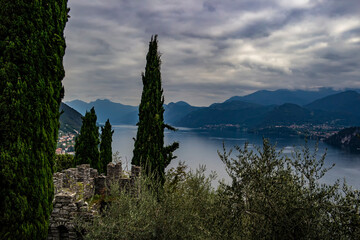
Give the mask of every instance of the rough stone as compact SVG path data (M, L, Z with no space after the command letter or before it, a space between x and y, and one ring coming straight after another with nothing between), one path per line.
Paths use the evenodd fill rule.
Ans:
M124 178L125 174L123 173L121 163L117 164L109 163L107 167L108 176L98 175L98 170L91 168L89 164L83 164L76 167L78 168L70 168L54 174L53 173L54 189L53 211L50 217L50 222L48 232L48 240L76 239L77 235L72 221L78 216L89 221L98 213L96 210L90 209L86 200L90 199L96 194L101 195L105 195L109 193L110 184L117 183L120 189L134 193L138 190L135 187L135 179L140 176L141 168L133 166L131 170L130 178Z

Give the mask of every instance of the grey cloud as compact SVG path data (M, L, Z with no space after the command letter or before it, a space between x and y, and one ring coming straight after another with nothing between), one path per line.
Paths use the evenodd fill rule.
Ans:
M279 0L244 0L240 1L226 0L220 1L214 0L196 1L186 0L179 2L168 0L144 0L140 1L120 0L96 1L70 0L71 15L66 30L67 49L64 63L66 72L64 83L66 91L65 100L73 99L94 100L98 98L106 98L127 104L135 105L139 104L142 87L140 74L144 69L148 42L152 34L159 34L159 47L163 55L162 73L166 101L186 100L195 105L207 105L215 101L222 101L231 96L246 94L260 89L328 87L353 87L359 85L360 71L360 56L353 54L360 51L360 25L356 21L360 21L360 5L358 0L339 1L335 0L311 1L298 5L301 1L294 2Z

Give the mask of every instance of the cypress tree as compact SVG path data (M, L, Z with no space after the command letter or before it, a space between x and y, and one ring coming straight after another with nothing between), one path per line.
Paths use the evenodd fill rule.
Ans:
M76 137L75 142L75 161L76 165L83 164L90 164L91 167L97 169L100 173L99 152L99 129L96 124L97 118L94 107L89 111L91 112L86 112L85 116L82 119L82 126L80 130L80 134Z
M28 1L22 0L16 1L0 0L0 134L0 233L1 239L46 239L48 228L48 220L52 210L53 188L52 171L59 125L59 108L64 92L61 82L65 75L62 61L65 51L64 29L68 18L67 0Z
M114 132L108 119L106 122L104 127L101 127L101 134L100 153L100 173L105 173L106 176L107 172L107 164L111 162L112 162L112 136Z
M142 75L143 88L140 106L139 107L139 122L137 123L138 129L134 145L132 164L135 165L142 166L145 173L152 176L162 184L164 183L164 179L165 169L173 158L174 160L173 152L178 148L179 144L176 142L168 146L164 147L164 129L167 128L172 130L176 130L168 125L164 124L164 120L163 116L164 110L163 104L164 104L163 90L161 84L161 75L160 68L161 62L158 47L157 35L151 38L149 49L146 59L147 61L145 71Z

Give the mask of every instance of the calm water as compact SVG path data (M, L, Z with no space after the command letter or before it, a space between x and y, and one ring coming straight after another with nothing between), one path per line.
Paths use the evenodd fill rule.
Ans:
M243 146L246 141L253 147L253 145L262 146L262 136L240 132L220 131L205 131L181 128L176 132L165 132L165 142L170 143L177 140L180 144L180 148L175 151L175 155L179 157L170 164L170 167L176 166L179 161L185 161L190 168L195 169L200 165L206 165L208 171L216 171L219 179L229 180L223 164L217 154L217 150L222 150L223 141L228 149L236 145ZM325 175L322 182L332 183L337 179L341 179L346 178L347 183L355 188L360 189L360 154L352 154L340 149L334 148L319 141L319 145L318 158L325 152L327 147L326 165L336 164L336 166ZM136 135L137 127L133 126L113 126L114 130L113 141L113 152L118 151L124 163L130 164L132 156L133 146L133 139ZM305 142L302 138L283 138L269 137L271 143L277 143L277 149L282 148L284 153L290 156L294 146L299 147L304 146ZM309 139L308 143L312 150L317 142ZM236 152L232 153L235 157Z

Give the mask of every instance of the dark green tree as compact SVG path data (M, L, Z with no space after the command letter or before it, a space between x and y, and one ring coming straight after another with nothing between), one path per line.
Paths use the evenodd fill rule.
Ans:
M64 29L68 18L67 0L27 1L22 0L16 1L0 0L0 142L0 239L46 239L48 228L48 220L52 210L53 188L52 171L59 125L59 108L64 92L61 82L65 75L62 61L65 51Z
M91 167L96 169L100 172L99 151L99 129L96 124L97 118L94 107L89 111L91 112L86 112L85 116L82 119L82 126L80 132L80 134L76 137L75 142L75 161L76 165L83 164L90 164Z
M164 182L164 177L165 169L173 158L174 159L173 153L180 145L176 142L168 146L164 147L164 129L167 128L175 131L175 129L165 124L163 116L164 110L163 104L164 104L163 90L161 84L161 75L160 68L161 62L158 47L157 34L151 40L149 44L149 50L146 59L147 61L145 69L145 73L142 74L143 88L141 102L139 108L139 122L137 123L138 129L135 141L133 155L132 164L142 166L146 174L151 175L162 183Z
M104 127L101 127L101 134L100 153L100 173L107 173L107 164L111 162L112 162L112 136L114 132L108 119L106 122Z

